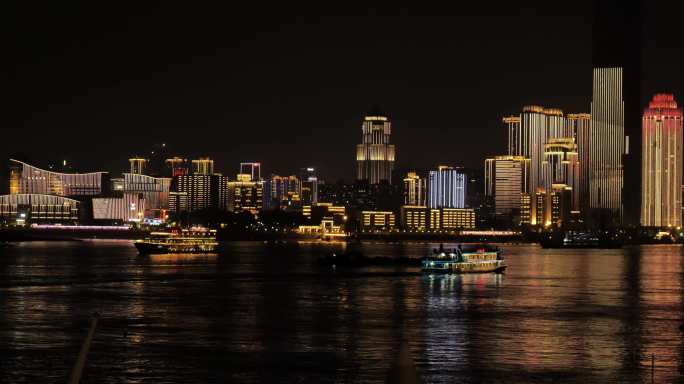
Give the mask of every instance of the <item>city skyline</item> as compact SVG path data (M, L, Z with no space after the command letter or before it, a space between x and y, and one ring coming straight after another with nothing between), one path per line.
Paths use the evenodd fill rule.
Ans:
M7 143L21 142L21 131L31 131L44 138L29 148L4 145L0 150L24 156L33 163L65 159L82 169L92 160L94 169L113 169L117 163L115 149L125 156L150 152L153 143L163 143L191 157L207 156L224 165L257 158L276 172L287 172L305 164L317 164L323 179L353 179L355 170L348 168L349 146L359 142L353 133L368 106L378 103L390 114L394 127L393 143L402 149L396 167L429 168L441 163L480 167L483 158L494 155L471 131L486 132L497 147L507 139L500 132L500 116L518 112L523 105L559 106L567 111L588 112L591 99L591 3L574 1L572 7L532 3L519 7L504 5L493 14L482 6L469 6L460 14L416 8L376 9L349 12L349 16L362 23L372 20L388 28L409 22L429 26L421 32L392 35L374 29L344 34L354 41L368 41L344 56L359 58L379 47L394 64L388 67L374 61L345 66L339 82L319 87L323 69L330 69L337 57L323 54L320 70L307 65L296 67L317 54L290 55L282 51L274 51L276 60L285 61L284 69L266 77L276 85L268 93L263 82L250 90L245 80L231 81L241 69L230 64L223 73L210 60L213 47L217 49L217 64L233 58L219 39L211 38L197 48L200 53L199 64L182 64L191 58L175 57L163 40L157 48L161 73L149 67L136 68L116 58L142 52L132 36L144 43L156 36L149 26L163 22L160 17L180 15L181 9L171 4L140 9L127 28L117 23L116 12L97 27L82 18L78 11L65 15L74 27L45 38L46 28L56 22L39 14L25 26L11 26L27 43L11 47L16 59L28 63L13 74L9 92L15 95L19 108L11 110L4 125L10 128ZM677 41L656 21L677 13L646 4L644 31L644 96L661 92L682 94L682 79L667 75L682 62L677 51L665 61L652 53ZM274 30L284 31L286 37L298 37L293 48L319 47L324 40L335 46L346 46L341 35L348 29L339 19L308 9L306 20L296 19L292 25L275 24ZM510 28L504 42L498 34L482 30L477 44L462 42L457 31L447 32L453 24L465 30L489 15ZM541 39L536 52L551 59L541 64L517 48L509 64L486 64L485 59L512 54L511 47L523 47L530 36ZM278 38L269 30L245 42L235 53L250 53ZM88 146L81 145L91 133L117 132L109 141L87 140ZM482 58L471 65L455 60L463 53ZM572 49L573 55L544 55L559 46ZM94 28L92 38L80 37L78 27L84 24ZM108 82L91 85L89 81L97 68ZM73 48L61 52L57 37L76 42ZM306 36L312 25L322 27L320 39ZM249 70L245 79L251 79L273 65L263 64L264 68ZM276 155L284 145L294 153L286 159ZM65 90L61 78L73 78L73 91ZM244 109L236 97L245 93L250 106ZM223 26L203 23L220 37ZM571 30L553 30L555 23L574 25ZM417 59L439 66L426 72ZM560 22L537 17L540 13L559 16ZM466 143L460 151L449 151L452 142ZM253 8L240 8L248 21ZM435 159L425 159L422 153L434 151ZM157 93L154 89L172 90L169 96ZM151 76L150 84L135 79ZM333 140L328 139L331 132L342 133ZM181 91L189 86L193 89L187 96ZM410 61L401 60L405 48ZM122 140L130 133L137 140ZM46 86L42 92L34 92L39 85ZM485 82L476 86L471 77ZM214 135L222 140L203 140ZM28 35L26 27L37 27ZM327 53L323 47L312 51ZM648 97L642 96L642 109ZM248 61L249 55L237 56Z
M40 380L52 382L277 383L376 383L684 382L684 49L679 29L684 2L657 0L544 0L446 3L252 2L9 2L3 27L5 64L0 71L8 101L0 117L0 346L0 384Z
M406 205L436 208L478 208L480 217L506 213L519 218L511 222L515 225L525 224L524 218L531 218L528 224L544 226L587 223L593 225L634 225L643 196L640 190L653 180L642 181L640 172L648 170L636 164L641 158L641 135L637 133L636 109L643 97L641 43L649 29L642 14L642 4L638 1L594 1L590 31L592 38L591 71L586 71L584 80L592 86L582 99L588 102L588 108L574 109L566 115L567 105L549 104L524 104L518 114L502 114L504 127L489 137L487 150L466 157L461 154L472 150L468 137L479 130L456 130L461 134L453 151L432 151L397 162L397 152L416 150L413 142L404 146L395 143L393 128L394 113L383 111L376 102L360 121L361 139L355 146L356 171L347 198L364 209L397 209L397 188L406 187L407 172L422 170L426 185L426 201L404 198ZM344 179L346 171L332 175L319 165L330 160L330 155L291 165L302 153L287 145L278 151L283 161L263 162L273 154L264 150L273 142L266 129L258 142L263 147L244 156L245 141L226 146L242 154L238 173L214 166L215 158L206 154L212 150L203 150L200 156L189 156L188 143L178 146L156 143L128 158L130 172L112 180L112 191L119 185L128 194L155 192L160 189L174 193L171 200L183 206L180 199L198 192L201 199L196 201L198 209L243 205L253 212L276 205L301 209L303 193L308 204L316 203L318 186ZM497 173L495 165L504 165L502 146L496 144L508 140L506 156L524 158L527 162L514 177L527 185L506 186L503 179L504 167ZM83 170L67 158L53 162L43 171L69 180L71 173ZM437 145L447 140L453 133L445 132L438 136L419 135ZM221 133L196 130L207 143L221 139ZM332 134L339 148L351 135L348 130ZM173 177L173 187L156 187L155 177ZM40 193L68 197L53 188L51 176L47 190ZM150 181L128 182L130 175L153 176ZM154 207L145 209L162 210L153 194L144 199ZM320 143L301 138L301 143L308 143L313 152ZM109 188L109 180L116 172L105 171L107 178L100 182ZM268 197L256 206L254 197L258 195ZM302 172L311 163L316 174ZM24 160L28 158L19 152L11 156ZM520 189L518 203L511 191ZM345 155L334 160L349 164ZM473 158L480 164L467 169ZM468 117L462 114L453 116L454 120ZM240 133L228 137L239 140ZM453 159L441 161L445 154ZM143 140L137 140L138 145L147 145ZM256 124L261 125L263 120L255 119ZM62 182L65 188L70 188L68 182ZM250 192L245 198L240 191ZM98 195L107 196L108 189ZM398 112L412 113L413 109ZM36 178L28 177L30 184ZM262 174L262 161L266 166Z

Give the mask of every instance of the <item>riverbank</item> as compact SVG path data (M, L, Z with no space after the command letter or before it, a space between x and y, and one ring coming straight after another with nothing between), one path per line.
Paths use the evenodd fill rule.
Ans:
M63 227L51 227L47 228L37 227L10 227L0 228L0 242L50 241L78 241L86 239L131 239L131 240L143 238L149 235L149 231L129 228L105 227L83 226L67 226Z

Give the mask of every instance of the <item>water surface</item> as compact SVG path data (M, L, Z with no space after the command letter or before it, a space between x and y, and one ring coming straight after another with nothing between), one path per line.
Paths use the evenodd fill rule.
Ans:
M83 378L83 383L112 383L297 382L310 383L357 382L384 382L404 342L422 377L430 383L536 383L558 382L651 383L651 358L655 357L655 383L679 382L684 359L682 330L682 247L675 245L644 246L612 250L544 250L535 245L503 245L509 268L505 275L425 276L410 267L373 267L350 271L318 267L316 257L340 249L338 244L303 244L298 247L272 247L256 242L228 243L219 254L139 256L130 243L121 241L89 241L81 242L34 242L0 250L0 382L65 382L88 328L90 314L96 311L102 315ZM422 257L434 244L410 243L406 244L363 243L366 255Z

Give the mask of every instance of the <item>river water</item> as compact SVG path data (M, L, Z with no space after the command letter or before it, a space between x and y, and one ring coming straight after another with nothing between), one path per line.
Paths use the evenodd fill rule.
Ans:
M227 243L219 254L140 256L129 242L122 241L28 242L0 250L0 383L65 382L88 330L90 315L97 310L101 315L83 376L82 383L117 383L294 382L298 383L385 382L404 345L423 381L433 383L589 383L650 383L652 373L656 383L681 382L679 370L684 368L684 334L680 329L684 307L682 247L675 245L644 246L612 250L544 250L535 245L502 245L509 268L505 275L423 276L413 267L370 267L352 271L320 267L314 262L318 256L340 250L341 245L308 243L293 247L271 247L257 242ZM422 257L436 244L416 243L401 244L362 243L365 255Z

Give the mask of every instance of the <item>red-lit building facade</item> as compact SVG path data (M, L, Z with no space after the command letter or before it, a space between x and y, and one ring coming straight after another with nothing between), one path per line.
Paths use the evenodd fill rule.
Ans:
M677 104L672 94L656 94L644 112L642 122L642 180L641 225L652 227L677 227L682 225L682 141L683 137L682 126L682 110Z

